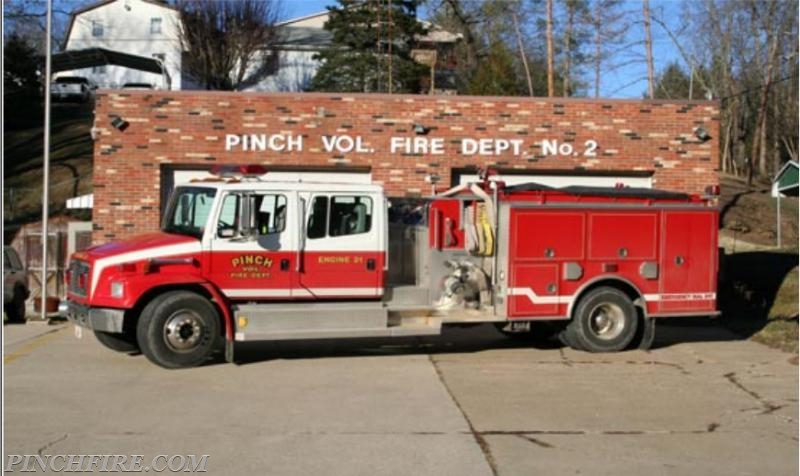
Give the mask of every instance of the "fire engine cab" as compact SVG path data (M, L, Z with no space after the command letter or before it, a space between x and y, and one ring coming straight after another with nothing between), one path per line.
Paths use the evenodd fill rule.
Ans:
M443 326L492 322L505 334L558 338L567 346L595 353L650 347L656 317L716 314L718 212L714 198L647 189L572 187L555 189L535 184L507 186L486 176L480 182L459 186L431 197L418 207L391 207L380 185L270 181L261 166L217 167L217 178L176 186L166 209L160 231L91 248L72 255L67 276L68 296L61 309L76 325L91 329L103 345L123 353L139 350L151 361L168 369L200 365L224 344L226 360L234 361L234 342L318 338L437 335Z

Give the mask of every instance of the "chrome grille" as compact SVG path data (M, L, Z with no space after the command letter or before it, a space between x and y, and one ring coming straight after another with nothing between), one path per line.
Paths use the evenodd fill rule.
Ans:
M76 260L74 260L70 263L69 270L69 274L68 291L73 294L84 297L86 296L89 283L90 268L88 264L84 262Z

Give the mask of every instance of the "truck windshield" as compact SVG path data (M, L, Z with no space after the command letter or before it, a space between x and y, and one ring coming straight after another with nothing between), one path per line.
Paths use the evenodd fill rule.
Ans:
M163 221L162 228L164 232L191 236L201 238L207 222L216 193L215 189L199 187L178 187L173 194Z

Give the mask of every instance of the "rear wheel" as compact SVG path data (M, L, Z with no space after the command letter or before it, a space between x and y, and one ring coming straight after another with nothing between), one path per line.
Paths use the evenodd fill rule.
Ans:
M582 298L577 307L572 321L563 335L572 347L593 352L614 352L623 350L632 340L637 330L638 318L635 307L628 296L618 289L610 287L600 287L589 292Z
M143 309L137 325L137 339L142 351L147 358L158 365L167 368L181 368L197 366L208 360L216 345L219 335L219 318L217 310L209 300L195 293L184 291L173 291L156 297Z
M22 288L18 287L14 291L14 295L12 301L4 306L4 311L6 312L9 322L14 323L25 323L26 321L25 317L26 313L25 298L25 292Z
M100 343L107 348L117 352L128 353L134 353L140 351L135 336L127 333L112 333L95 330L94 333Z

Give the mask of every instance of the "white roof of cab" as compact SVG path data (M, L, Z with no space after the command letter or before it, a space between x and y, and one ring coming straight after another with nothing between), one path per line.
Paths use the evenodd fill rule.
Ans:
M310 192L356 192L376 194L383 194L384 190L381 185L373 184L316 182L294 181L280 181L258 180L235 181L223 180L200 180L187 183L180 184L175 187L195 186L213 188L220 190L243 191L287 191Z

